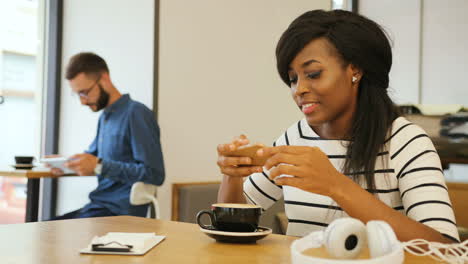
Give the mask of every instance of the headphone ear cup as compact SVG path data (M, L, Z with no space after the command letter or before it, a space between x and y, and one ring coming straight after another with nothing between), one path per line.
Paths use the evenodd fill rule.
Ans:
M393 247L398 241L398 240L393 230L389 224L383 221L369 221L367 224L367 235L368 243L370 254L372 258L376 258L387 254L391 252Z
M330 255L336 258L343 259L350 259L355 258L360 254L361 250L366 244L366 228L364 224L360 221L356 219L352 218L341 218L332 222L326 229L324 233L324 243L327 250Z

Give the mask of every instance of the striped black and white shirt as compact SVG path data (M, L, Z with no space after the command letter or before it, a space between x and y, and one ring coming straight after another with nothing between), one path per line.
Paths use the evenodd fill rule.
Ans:
M369 191L376 194L379 199L393 209L405 214L409 217L431 227L446 236L455 240L459 240L454 215L449 198L439 157L431 141L423 129L400 116L393 122L391 132L376 162L375 171L375 189ZM323 229L334 219L349 216L329 197L309 192L290 186L277 186L268 177L268 173L265 169L262 173L254 173L247 178L244 183L244 194L249 202L262 206L265 210L283 197L285 201L285 212L289 221L287 235L304 236L310 232ZM337 170L342 172L346 151L346 141L332 140L320 138L303 119L290 127L274 144L275 146L284 145L294 145L319 147L328 157ZM367 187L362 173L356 179L363 188Z

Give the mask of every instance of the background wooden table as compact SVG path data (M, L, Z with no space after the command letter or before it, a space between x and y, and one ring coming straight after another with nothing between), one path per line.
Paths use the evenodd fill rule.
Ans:
M12 177L27 178L27 190L26 213L25 222L37 222L38 220L39 207L40 187L40 178L55 178L69 176L78 176L75 174L65 174L61 176L54 176L49 168L36 168L28 170L9 168L0 168L0 176L8 177Z
M0 171L0 176L15 177L19 177L31 179L37 179L45 177L53 177L53 176L48 168L40 168L27 170L10 168L1 168Z
M4 264L21 263L53 264L58 263L90 263L99 264L112 263L116 264L125 263L211 263L222 264L281 263L290 263L290 245L297 238L283 235L270 235L254 244L235 244L217 243L200 231L198 225L178 222L174 222L127 216L108 217L55 221L0 226L0 262ZM108 232L154 232L159 235L165 235L166 239L143 256L93 255L78 254L80 250L88 245L92 238L96 235L102 236ZM436 263L427 257L418 257L406 255L406 263Z
M28 222L35 222L38 220L39 204L40 182L40 178L47 177L55 177L51 174L50 169L44 168L34 169L30 170L26 170L10 168L0 168L0 176L11 177L19 177L28 179L27 184L26 214L25 221Z

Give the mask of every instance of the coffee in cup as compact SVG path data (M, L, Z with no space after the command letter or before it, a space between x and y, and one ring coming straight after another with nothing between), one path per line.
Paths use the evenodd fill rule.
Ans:
M233 232L253 232L257 230L259 220L261 213L261 207L256 205L246 204L222 203L212 204L211 210L206 210L200 211L197 215L197 222L201 228L215 230ZM211 221L211 225L205 225L200 222L201 218L204 214L208 214Z

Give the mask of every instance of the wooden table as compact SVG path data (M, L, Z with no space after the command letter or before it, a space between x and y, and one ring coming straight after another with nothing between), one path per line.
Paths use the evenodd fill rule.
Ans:
M218 243L201 232L198 225L178 222L165 221L128 216L116 216L114 217L107 217L30 223L0 226L0 255L1 263L45 263L50 264L61 263L87 263L100 264L111 263L115 264L124 263L207 263L220 264L283 263L291 263L290 252L290 245L297 238L283 235L270 235L254 244L234 244ZM166 239L143 256L93 255L79 254L80 250L86 247L95 235L102 236L108 232L154 232L159 235L165 235ZM436 263L428 257L418 257L406 254L406 263Z
M47 177L55 177L51 174L50 169L45 168L41 168L29 170L19 170L12 168L2 168L0 171L0 176L13 177L19 177L28 179L27 184L27 190L26 213L25 222L35 222L38 220L39 204L40 182L40 178Z

